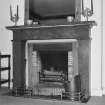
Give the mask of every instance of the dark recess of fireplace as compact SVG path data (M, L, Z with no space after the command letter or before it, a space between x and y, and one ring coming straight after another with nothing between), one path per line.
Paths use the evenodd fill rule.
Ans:
M42 51L39 53L41 58L42 64L42 69L45 70L43 69L51 71L50 70L50 68L53 67L55 71L56 71L60 72L58 71L67 72L67 67L68 63L67 59L68 55L67 57L67 52L65 51Z

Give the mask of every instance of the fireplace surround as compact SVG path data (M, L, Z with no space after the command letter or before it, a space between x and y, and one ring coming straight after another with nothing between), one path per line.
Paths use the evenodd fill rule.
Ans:
M44 95L47 94L42 92L49 90L48 95L51 95L52 91L54 91L53 88L44 88L47 86L43 85L45 80L42 77L42 73L46 71L49 75L51 73L50 77L47 74L47 79L50 78L51 76L53 74L59 80L59 75L62 83L62 81L71 81L71 79L77 75L80 75L81 81L81 89L85 90L87 96L91 95L90 94L90 60L91 54L90 56L91 46L91 39L90 35L91 29L95 22L93 21L89 21L85 22L76 22L67 24L51 25L35 25L27 26L29 25L21 26L10 26L6 28L13 31L13 89L16 88L23 88L26 86L33 88L33 94L39 94L39 93ZM61 93L62 92L66 90L60 82L56 81L55 86L59 86L57 88L59 88ZM57 91L54 93L60 94L57 90L58 89L54 90ZM62 75L63 73L64 77L62 80L62 78L61 73ZM38 91L41 89L42 93ZM52 71L56 71L56 73L54 72L49 72ZM52 82L50 81L49 81L51 85ZM55 75L57 75L58 72L58 76L56 76ZM50 79L53 81L52 78Z

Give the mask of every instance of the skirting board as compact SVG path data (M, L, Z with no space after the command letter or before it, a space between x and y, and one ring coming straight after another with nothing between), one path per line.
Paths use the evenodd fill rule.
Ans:
M103 93L102 89L92 89L91 92L91 96L102 96L103 94Z

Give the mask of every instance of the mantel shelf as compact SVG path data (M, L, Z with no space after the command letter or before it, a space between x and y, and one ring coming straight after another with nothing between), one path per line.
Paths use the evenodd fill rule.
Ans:
M66 23L62 24L57 24L53 25L55 24L51 25L52 24L48 25L39 24L37 25L34 24L30 25L26 25L12 26L7 26L6 28L10 30L16 30L20 29L18 30L32 29L46 28L56 28L60 27L58 28L63 27L70 27L83 26L89 26L90 28L95 25L96 25L96 22L94 21L82 21L80 22L73 22L69 23L69 22L65 24Z

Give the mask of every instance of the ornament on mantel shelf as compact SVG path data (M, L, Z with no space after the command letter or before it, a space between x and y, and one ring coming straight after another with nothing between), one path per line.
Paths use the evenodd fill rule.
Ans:
M18 4L17 6L17 10L15 14L13 16L12 9L11 5L10 4L10 20L15 23L15 27L16 26L19 19L19 15Z
M93 0L91 0L91 9L87 7L84 9L84 4L83 0L82 1L82 15L87 18L86 19L88 22L88 18L92 16L93 14Z

